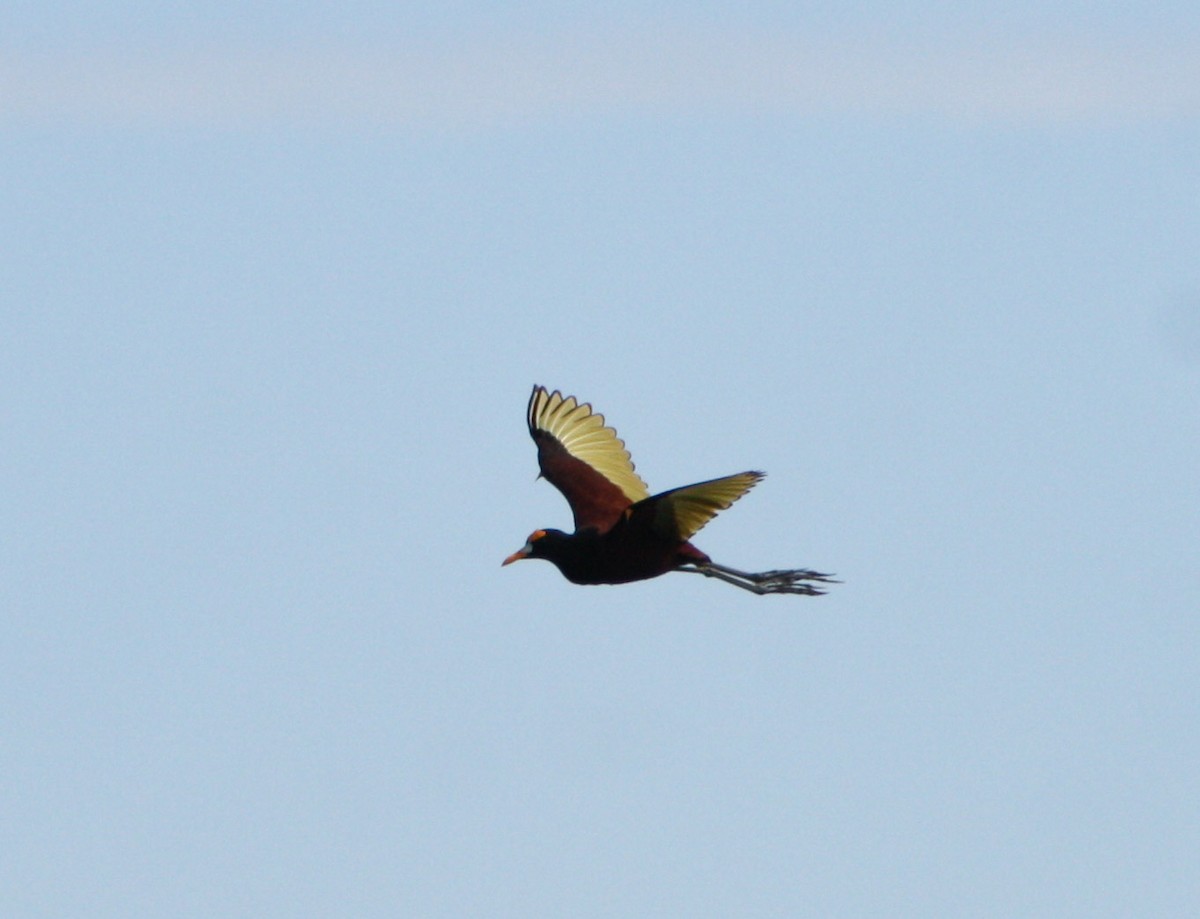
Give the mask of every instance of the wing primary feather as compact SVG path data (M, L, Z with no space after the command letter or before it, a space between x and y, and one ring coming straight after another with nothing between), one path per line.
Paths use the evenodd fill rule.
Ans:
M531 435L539 444L543 472L566 496L579 517L579 508L588 502L601 501L607 509L620 500L628 504L649 497L649 490L635 470L630 454L614 429L607 425L603 415L595 411L590 404L539 385L534 387L528 406L527 419ZM542 442L541 437L548 437L570 457L587 467L589 474L567 474L567 464L551 470L556 461ZM602 481L588 480L592 473ZM613 488L613 494L603 494Z
M651 499L655 507L655 525L665 531L672 532L680 539L688 540L714 517L719 512L726 509L764 478L765 474L758 471L748 471L671 490L655 496Z

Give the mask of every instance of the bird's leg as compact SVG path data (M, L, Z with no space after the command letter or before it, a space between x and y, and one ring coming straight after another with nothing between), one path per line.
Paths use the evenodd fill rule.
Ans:
M772 593L785 593L815 596L825 593L824 589L811 582L826 583L839 583L830 575L807 569L780 569L757 573L745 572L711 562L703 563L690 563L677 569L696 573L715 578L761 595Z
M748 590L760 595L775 592L770 587L717 570L710 566L695 567L685 566L676 570L702 574L707 577L713 577L731 584L740 588Z

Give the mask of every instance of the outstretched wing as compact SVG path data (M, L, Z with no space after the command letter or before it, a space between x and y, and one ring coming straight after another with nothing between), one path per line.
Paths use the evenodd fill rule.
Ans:
M612 428L605 425L604 416L594 412L589 403L579 403L574 396L564 397L558 390L551 392L542 386L535 386L528 405L527 416L529 431L538 448L538 460L542 475L560 490L572 508L577 530L592 527L605 531L614 524L625 508L650 496L648 488L636 473L629 453Z
M729 507L763 478L764 472L749 471L674 489L655 495L640 506L653 512L651 527L663 537L687 541L719 512Z

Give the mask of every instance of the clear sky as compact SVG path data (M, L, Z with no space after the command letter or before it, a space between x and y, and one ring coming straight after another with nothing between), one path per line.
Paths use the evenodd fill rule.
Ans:
M7 4L0 22L0 914L6 917L1179 916L1200 914L1200 21L1194 3L816 4L608 4L603 12L462 2L414 14L395 4ZM533 382L572 392L607 414L654 491L756 467L769 478L696 538L717 561L743 568L812 566L845 579L824 598L760 597L683 574L623 587L576 588L543 561L499 567L535 527L570 527L569 508L537 472L522 413Z

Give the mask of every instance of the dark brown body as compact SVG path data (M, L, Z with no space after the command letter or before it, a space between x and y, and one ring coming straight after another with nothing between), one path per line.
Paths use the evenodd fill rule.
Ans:
M623 518L616 526L604 533L590 528L571 534L549 529L543 538L534 543L531 557L547 559L555 564L565 578L574 583L584 585L617 584L653 578L688 564L708 564L709 557L690 543L658 538L647 532L638 533L637 519Z

